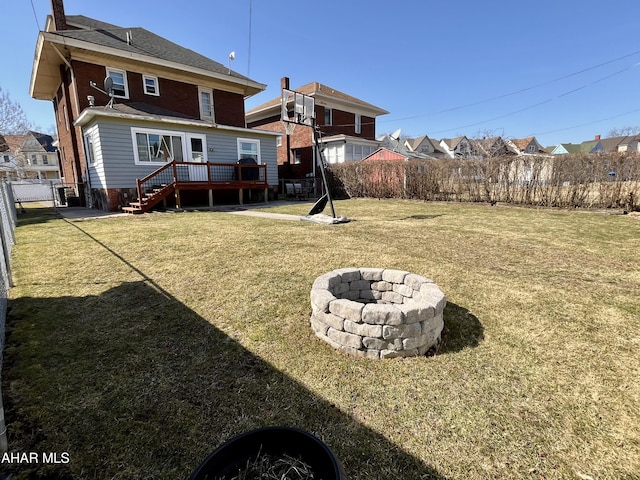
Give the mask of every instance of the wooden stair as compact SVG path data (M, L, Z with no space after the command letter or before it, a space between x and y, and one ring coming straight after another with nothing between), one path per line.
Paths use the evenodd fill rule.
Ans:
M122 207L122 210L127 213L135 214L139 214L147 212L161 201L174 192L175 188L174 184L164 184L155 186L147 190L143 196L136 201L130 203L128 206Z

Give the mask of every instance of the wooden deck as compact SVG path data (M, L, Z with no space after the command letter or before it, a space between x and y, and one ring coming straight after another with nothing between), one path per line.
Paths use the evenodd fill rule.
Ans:
M243 204L243 190L248 189L265 189L265 199L268 194L268 187L266 165L230 163L211 163L181 162L173 161L163 166L151 174L136 181L138 199L121 209L129 213L144 213L172 194L175 196L176 206L180 209L180 191L189 190L209 190L209 204L213 207L213 190L227 189L239 190L239 202Z

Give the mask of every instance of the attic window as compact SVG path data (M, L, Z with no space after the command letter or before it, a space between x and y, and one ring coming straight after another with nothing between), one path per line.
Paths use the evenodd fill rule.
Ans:
M143 85L145 94L155 96L159 96L158 80L157 77L147 75L143 75Z
M113 93L115 97L124 98L129 98L128 86L127 81L127 76L125 71L115 69L107 67L106 70L106 75L113 80Z
M532 144L528 146L528 151L532 153L535 153L536 151L536 146L533 144Z

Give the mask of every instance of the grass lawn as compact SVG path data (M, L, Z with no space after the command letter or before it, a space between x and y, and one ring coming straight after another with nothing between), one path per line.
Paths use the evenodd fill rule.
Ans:
M325 441L341 460L350 479L640 479L640 218L589 212L395 201L353 200L336 202L336 212L354 220L349 224L330 226L210 212L164 213L80 221L65 220L47 209L31 209L20 217L13 257L13 277L2 380L10 449L16 452L68 452L69 463L56 465L1 465L1 473L14 472L13 480L27 478L122 479L185 479L204 457L229 437L260 426L285 425L306 429ZM397 268L433 278L447 296L443 341L437 356L377 361L346 356L315 337L309 325L311 284L319 274L348 266ZM305 214L310 205L270 208L273 212Z

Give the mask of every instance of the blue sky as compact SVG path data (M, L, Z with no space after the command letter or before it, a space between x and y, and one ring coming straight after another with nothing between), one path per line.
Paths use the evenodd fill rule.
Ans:
M125 27L140 26L227 65L229 52L235 51L234 70L268 86L266 91L247 100L247 109L280 95L280 77L289 76L292 89L315 80L388 110L390 114L378 118L377 134L398 130L408 136L453 137L459 135L476 136L488 132L516 138L535 135L543 145L589 140L599 133L605 138L611 129L640 124L640 42L637 0L583 1L553 0L522 2L515 0L460 1L399 0L387 2L368 0L326 0L320 3L303 0L197 0L142 2L118 0L101 1L65 0L65 13L83 15ZM43 130L50 130L54 123L51 103L29 99L28 90L36 38L50 11L50 0L1 0L3 16L3 67L0 71L0 86L20 103L29 119Z

